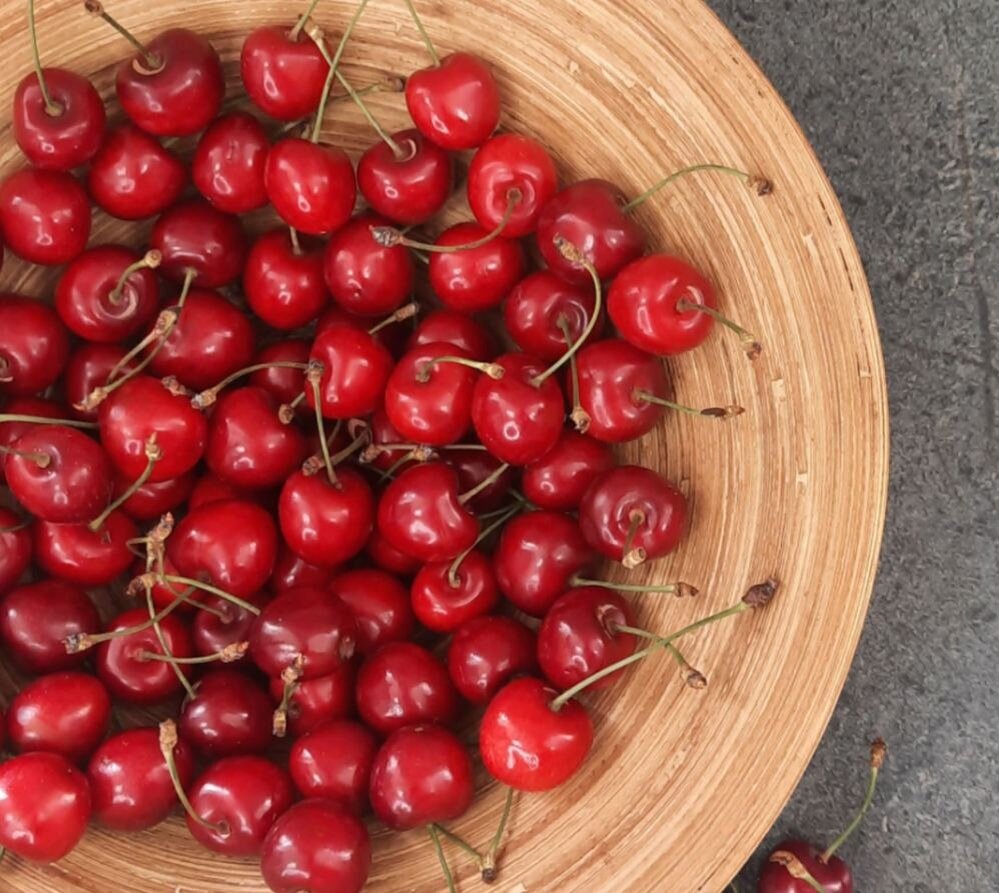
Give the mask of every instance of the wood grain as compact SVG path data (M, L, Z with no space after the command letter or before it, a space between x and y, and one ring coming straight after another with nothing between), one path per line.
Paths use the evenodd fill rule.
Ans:
M741 402L747 414L726 424L676 416L626 453L676 478L692 498L694 522L686 543L669 560L638 570L634 578L693 581L704 593L694 602L642 596L637 612L647 627L665 631L736 600L747 585L775 573L783 590L766 614L707 629L687 643L687 655L711 680L706 691L684 689L671 663L648 661L612 691L588 700L598 719L598 742L584 771L561 791L518 801L498 891L502 893L690 893L721 890L775 819L818 743L850 665L870 595L884 519L888 434L882 357L864 273L838 203L806 140L773 89L731 36L699 0L439 0L418 3L441 50L467 47L495 63L506 101L504 128L538 135L553 149L564 177L605 176L633 194L675 167L702 161L728 162L771 177L776 191L764 200L731 179L708 174L679 183L639 211L655 246L677 252L707 271L719 287L723 308L757 332L766 348L756 363L747 362L735 340L717 332L703 348L671 363L678 395L690 405ZM123 837L92 829L77 852L54 867L29 866L9 855L0 872L0 890L24 892L245 893L263 890L254 864L217 859L197 849L177 819L152 832ZM227 62L230 98L238 96L235 65L242 36L256 24L289 21L289 5L271 0L200 0L196 2L115 0L111 11L145 38L168 26L191 25L213 37ZM111 93L114 67L129 51L124 41L86 15L77 0L41 0L38 9L44 61L92 74L105 96ZM346 54L346 71L358 83L427 64L402 0L374 0ZM442 891L443 881L423 834L376 837L372 893ZM1 0L2 95L9 97L30 63L23 3ZM502 792L488 788L457 830L483 844L498 821ZM341 104L329 120L327 137L355 152L373 139L354 110ZM54 280L7 257L3 287L48 297ZM316 19L337 34L353 10L352 1L323 0ZM141 241L144 233L98 216L92 241ZM372 104L389 125L406 120L401 96L382 96ZM0 166L6 172L20 164L4 111ZM485 890L458 852L451 853L464 892Z

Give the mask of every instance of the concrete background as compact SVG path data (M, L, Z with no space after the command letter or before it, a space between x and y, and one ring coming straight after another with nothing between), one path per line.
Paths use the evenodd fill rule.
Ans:
M988 893L999 890L999 669L999 440L999 2L995 0L708 0L781 92L818 152L848 216L869 276L885 351L892 418L892 477L887 528L875 598L856 660L832 723L800 787L766 844L792 832L822 843L833 839L859 804L866 782L867 739L880 732L892 750L870 821L844 849L861 893ZM742 876L742 890L751 889L763 848Z

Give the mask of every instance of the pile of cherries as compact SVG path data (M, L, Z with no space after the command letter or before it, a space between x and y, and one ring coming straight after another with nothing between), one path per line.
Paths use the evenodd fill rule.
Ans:
M295 24L257 28L244 41L240 70L246 95L265 117L223 109L221 58L204 36L177 27L141 43L91 0L86 9L115 26L135 47L115 78L123 122L109 127L104 102L87 78L41 64L28 0L35 68L14 96L13 134L28 163L0 183L0 231L7 249L26 262L60 268L52 299L0 294L0 470L9 497L0 512L0 645L24 681L0 725L13 756L0 765L0 845L31 861L57 861L73 849L90 821L119 832L151 828L182 805L192 837L212 852L258 859L271 890L350 893L363 887L372 861L365 812L392 830L427 829L453 888L440 837L453 841L493 880L514 791L547 791L567 781L585 761L594 731L581 691L614 685L630 664L665 653L693 688L707 683L679 651L679 639L708 623L767 604L777 582L755 584L732 606L666 636L638 627L627 592L696 593L680 580L653 587L601 580L598 566L607 560L632 568L670 553L686 531L687 499L648 467L616 464L613 445L645 436L669 409L726 419L742 411L733 405L696 410L675 403L662 358L698 347L718 320L738 332L751 357L761 350L751 336L719 313L712 283L677 256L650 252L634 209L678 175L706 169L736 175L764 196L768 183L717 164L684 169L629 202L613 184L593 178L560 187L550 153L534 138L497 131L501 97L489 65L468 52L440 58L411 6L433 64L408 76L353 87L338 67L363 1L334 48L307 11ZM463 715L484 766L510 792L497 835L481 850L442 826L466 812L474 795L472 757L454 728ZM346 98L357 102L378 137L356 162L320 138L327 106ZM123 220L155 218L147 246L89 245L93 209ZM403 90L414 127L387 134L363 102L365 94ZM461 184L472 218L421 239ZM121 730L114 703L151 708L145 726ZM240 216L270 205L274 228L249 237Z

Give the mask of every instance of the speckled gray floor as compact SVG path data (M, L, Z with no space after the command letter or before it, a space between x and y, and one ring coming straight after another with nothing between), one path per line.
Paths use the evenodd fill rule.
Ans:
M891 755L873 818L847 847L860 893L994 893L999 887L999 465L999 4L996 0L708 0L776 85L810 137L840 197L866 264L884 344L892 415L893 467L887 530L874 602L857 657L838 709L812 765L767 843L793 831L823 842L832 838L859 802L865 782L866 739L877 731L889 740Z

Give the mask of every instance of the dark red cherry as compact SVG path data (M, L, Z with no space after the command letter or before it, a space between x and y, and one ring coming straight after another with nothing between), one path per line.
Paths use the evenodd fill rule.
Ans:
M304 391L304 372L300 369L275 365L255 371L249 378L250 384L268 391L282 404L289 404ZM261 347L253 358L252 364L289 363L307 364L312 343L303 339L287 339Z
M293 781L300 794L307 798L314 797L337 801L359 816L364 812L368 803L368 789L372 765L379 746L376 736L361 723L347 720L334 720L320 726L296 740L289 756L289 770Z
M336 573L332 567L323 567L308 563L282 542L279 547L278 555L269 585L270 589L277 593L302 586L321 588L328 586Z
M406 103L411 117L419 130L429 139L443 148L450 150L470 149L481 145L495 130L499 120L500 108L500 94L495 78L486 62L471 53L458 52L442 58L438 65L420 70L410 75L406 84Z
M269 326L284 331L300 328L316 319L329 303L329 298L323 278L323 250L300 237L296 247L286 227L264 233L252 244L243 273L243 286L250 309Z
M827 893L853 893L854 885L851 869L842 859L834 855L825 860L817 847L805 841L792 839L780 842L774 850L792 854ZM757 886L758 893L814 893L815 887L805 879L793 877L784 865L767 860L761 868Z
M25 396L11 398L3 408L4 413L12 416L23 415L60 420L65 418L70 414L68 409L52 400L35 397ZM0 425L0 447L11 447L27 432L35 427L35 423L19 421L2 421ZM0 483L5 482L4 462L0 459Z
M515 286L504 302L504 323L510 336L521 349L549 362L557 359L566 352L567 347L580 339L595 309L595 297L591 283L581 284L568 283L548 270L541 270L528 275ZM594 335L601 327L598 321Z
M411 588L412 607L417 619L422 625L435 632L442 633L452 632L470 619L489 613L498 604L500 596L490 560L477 549L464 556L459 566L452 572L452 562L435 562L424 565L413 580Z
M282 26L261 26L249 32L243 45L240 58L240 72L243 85L252 102L266 114L281 121L294 121L315 114L329 71L329 66L315 41L302 33L300 26L293 29Z
M32 554L30 527L15 513L6 507L0 507L0 594L4 593L19 581L30 564ZM0 639L3 637L2 619L0 619ZM0 618L3 616L0 608Z
M168 512L174 511L187 502L195 482L194 472L189 472L181 476L166 481L147 483L133 492L121 506L123 511L137 521L155 521ZM120 474L116 477L114 495L116 499L123 495L133 483Z
M423 223L435 215L449 198L453 181L453 164L449 153L423 136L418 130L408 129L392 134L392 139L403 152L399 157L385 141L380 140L365 151L358 162L357 173L358 186L368 205L377 213L395 223L406 226Z
M254 494L240 489L210 474L205 473L197 479L188 501L188 509L192 510L198 507L212 502L233 499L243 499L254 501Z
M53 309L42 302L12 293L2 293L0 297L0 394L26 396L45 390L57 380L66 365L69 352L69 337L66 329ZM7 412L16 412L8 407Z
M245 754L263 753L272 742L271 725L273 708L269 694L247 674L235 669L221 668L208 671L198 682L195 697L185 699L178 723L178 728L184 740L188 742L205 758L212 759Z
M138 531L133 521L123 511L115 511L108 516L99 530L93 532L87 524L61 524L39 521L32 526L35 563L47 574L86 587L107 586L127 570L133 558L128 542L138 536Z
M457 472L460 492L466 492L472 490L498 471L503 463L485 449L464 448L446 450L445 459ZM478 492L468 503L471 509L480 514L490 512L509 504L511 488L515 487L517 482L517 469L511 466L505 468L493 482Z
M447 661L449 675L459 694L466 700L475 705L485 705L514 676L533 673L537 669L536 638L532 631L515 619L503 616L482 616L469 619L456 630L448 648Z
M379 568L395 575L405 577L410 576L418 570L422 563L400 551L390 544L376 528L372 532L366 545L366 554L373 564Z
M199 604L204 604L216 613L202 610L195 611L191 627L192 640L195 652L199 655L206 656L216 655L231 646L247 642L257 615L244 608L217 596L204 594L197 599ZM260 608L270 599L269 594L261 591L244 600ZM156 607L164 607L158 603Z
M247 253L247 242L245 232L237 218L223 213L202 200L191 200L176 204L161 215L154 225L150 239L151 246L162 254L161 272L164 276L178 282L184 281L188 270L195 270L194 283L204 288L217 288L237 281L243 270Z
M414 626L414 618L407 589L397 578L383 571L369 568L362 568L344 572L336 576L329 588L349 608L357 623L357 652L365 656L388 642L407 640L411 636Z
M327 328L317 336L310 353L310 359L322 364L322 373L319 383L320 402L323 415L328 418L343 419L368 415L381 405L393 362L391 354L373 335L352 326L338 325ZM315 394L308 382L305 386L306 402L311 407L315 407Z
M493 239L477 247L444 252L435 252L430 255L428 274L433 291L447 308L465 313L474 313L497 307L524 274L526 262L522 246L514 239ZM481 240L489 234L487 230L471 222L456 224L439 235L434 244L440 247L461 246Z
M26 261L45 266L61 265L71 260L83 251L89 238L91 227L90 205L85 190L73 176L64 172L25 168L7 176L0 185L0 229L7 248Z
M446 309L433 310L421 319L406 344L407 351L438 342L450 344L462 350L471 358L480 362L492 360L499 352L491 331L464 313Z
M356 673L353 662L345 662L330 674L312 679L301 680L294 689L288 704L288 728L291 735L297 738L331 721L350 717L354 712L354 682ZM272 698L275 703L281 703L285 683L279 678L273 678L270 684Z
M243 112L231 112L216 119L201 136L191 164L193 182L204 198L221 211L231 214L242 214L264 206L268 202L264 184L264 170L269 144L265 129L256 118Z
M555 446L542 457L524 468L521 481L525 497L539 508L562 512L576 510L590 484L601 474L614 466L614 456L609 446L586 435L570 430L564 430Z
M265 186L271 203L284 222L299 231L314 235L324 235L335 231L345 224L352 215L356 198L356 187L353 167L349 158L343 150L330 146L322 146L301 138L284 138L273 145L269 153L265 170Z

